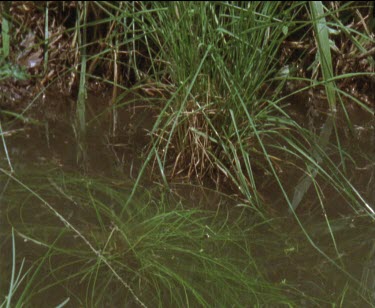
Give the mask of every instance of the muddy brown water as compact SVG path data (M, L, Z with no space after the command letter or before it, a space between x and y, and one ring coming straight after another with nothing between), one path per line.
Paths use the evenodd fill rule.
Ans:
M144 155L147 151L148 134L155 120L155 112L151 109L138 109L134 104L120 110L118 116L121 121L117 128L117 135L112 137L108 113L104 112L108 104L108 96L105 92L103 96L90 95L87 103L91 108L88 113L88 123L85 164L83 168L71 122L70 107L60 111L59 119L53 118L46 124L25 127L14 125L3 125L3 130L9 133L5 138L8 154L15 170L24 170L35 168L60 168L64 170L109 178L116 182L134 183L144 159ZM336 215L332 228L338 240L342 240L342 257L347 271L367 288L367 296L375 300L375 224L370 222L361 212L353 216L344 210L340 215ZM346 127L344 117L341 117L342 128L339 133L344 140L343 144L351 153L356 163L349 166L351 175L349 179L362 195L368 204L375 207L375 124L373 115L357 110L350 115L353 127ZM341 288L346 284L345 275L333 267L323 274L323 264L328 262L311 247L301 249L303 254L298 252L298 244L291 242L283 243L284 251L279 259L276 255L272 263L285 262L282 270L270 271L269 276L273 281L304 279L300 275L307 272L310 267L315 268L315 273L322 266L322 276L333 275L337 288ZM198 185L179 183L175 183L170 186L188 206L199 206L203 208L229 207L240 204L233 198L225 197L211 188L203 188ZM0 222L1 226L0 239L1 275L9 278L11 263L10 226L6 208L0 207ZM329 232L320 232L327 227L321 214L315 216L310 212L301 216L313 241L327 247L327 251L334 251ZM64 293L64 289L57 286L51 291L56 297L41 298L34 301L44 307L58 305L64 297L58 295ZM17 252L26 258L34 256L39 246L17 239ZM328 215L336 213L342 199L333 192L327 192L325 198L331 198L327 211ZM297 239L301 232L297 224L294 222L286 227ZM310 207L319 207L319 201L311 194L307 194L305 203L310 203ZM7 203L2 200L8 181L1 176L0 204ZM1 279L0 293L2 301L9 285L7 280ZM1 147L1 168L8 169L4 147ZM325 286L313 285L304 287L315 289L312 293L320 295ZM34 214L35 224L39 224L47 218ZM37 205L35 208L24 211L27 216L38 212ZM296 120L304 124L304 118L295 110ZM145 185L154 185L152 177L146 176ZM48 233L48 226L61 223L57 220L48 222L46 229ZM289 181L290 186L286 188L292 191L295 181ZM336 290L331 286L338 296L342 290ZM28 253L28 249L34 249L33 254ZM313 276L311 282L320 280ZM295 256L294 260L289 259L290 254ZM268 190L272 193L272 186L268 186ZM18 217L11 217L13 223ZM288 224L293 220L285 218ZM69 107L69 100L65 105ZM26 218L19 216L21 220ZM315 122L320 123L321 119Z

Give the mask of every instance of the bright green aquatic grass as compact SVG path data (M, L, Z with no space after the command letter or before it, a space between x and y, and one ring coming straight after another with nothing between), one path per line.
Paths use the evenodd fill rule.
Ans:
M7 187L2 197L9 222L15 228L17 237L27 241L28 261L36 264L28 274L29 286L25 288L21 285L22 297L12 297L19 303L36 303L40 297L52 291L57 292L59 304L70 297L70 302L86 306L108 303L116 305L136 303L135 295L145 306L198 306L226 305L246 306L250 303L256 306L285 304L293 306L299 305L302 301L319 305L341 302L348 303L369 302L371 283L367 277L369 269L354 268L352 242L361 243L361 249L366 249L368 218L354 216L341 219L329 219L329 227L319 219L315 223L312 216L299 218L305 229L301 230L287 216L276 219L254 218L255 211L244 210L240 216L233 211L208 211L197 208L185 208L183 203L174 201L163 192L156 189L136 194L122 217L118 215L127 200L131 190L131 183L89 178L40 168L28 174L16 170L17 177ZM305 237L308 233L313 243L317 241L326 258L310 247ZM18 245L17 259L24 255L23 245ZM11 175L2 169L1 181L7 179ZM334 296L340 287L343 291L339 300ZM359 232L355 232L349 226L353 221ZM331 277L339 277L343 284L337 284L336 279ZM79 285L79 289L69 287ZM333 239L336 247L332 246Z
M39 283L34 282L18 302L31 303L39 299L37 294L62 286L61 301L69 297L85 305L102 304L108 301L115 303L136 303L148 306L196 306L229 305L244 306L251 302L256 305L284 303L293 303L298 293L287 294L288 286L269 282L262 272L263 265L259 265L252 255L251 243L257 244L258 238L250 239L253 227L247 226L244 221L229 214L195 209L185 209L182 203L168 202L168 198L157 199L148 195L134 198L122 219L118 215L131 190L107 184L101 181L51 172L41 178L35 173L27 181L27 186L12 176L14 182L8 187L3 200L13 200L8 205L8 218L20 236L42 251L48 249L49 266L33 273ZM75 290L68 287L79 281L85 287ZM16 216L22 216L22 223Z

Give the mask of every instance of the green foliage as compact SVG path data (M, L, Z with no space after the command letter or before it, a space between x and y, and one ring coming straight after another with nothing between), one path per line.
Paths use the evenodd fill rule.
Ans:
M14 231L12 236L4 236L3 248L8 247L8 237L13 248L5 251L13 251L13 261L4 260L3 266L10 262L12 266L8 295L3 302L11 306L36 305L53 291L56 296L48 300L49 304L57 305L68 300L70 305L93 306L132 304L151 307L168 305L176 307L230 305L242 307L250 305L261 306L289 305L297 306L304 302L320 306L341 302L364 305L371 301L371 282L367 278L371 273L368 267L363 267L363 273L357 270L364 259L357 254L366 251L367 259L372 259L374 248L370 252L367 231L372 222L364 215L330 219L328 229L325 223L313 216L301 217L301 221L312 240L320 242L319 248L324 250L327 255L323 256L309 245L302 230L287 217L272 219L263 218L246 207L222 208L214 211L188 205L176 196L154 187L151 191L140 186L132 202L126 203L131 189L131 182L79 176L42 166L32 171L15 170L16 176L0 168L0 181L10 180L1 194L3 208ZM360 243L353 252L352 241ZM118 214L127 203L124 216ZM23 270L25 262L30 265L27 271ZM340 254L337 262L335 257L338 249ZM331 245L333 236L335 240L335 246Z
M188 174L199 178L208 174L213 177L222 176L228 178L241 192L252 205L259 205L259 198L254 179L253 169L255 164L261 166L260 148L255 137L258 131L261 136L271 134L278 128L269 120L275 112L275 107L267 102L267 96L275 97L279 92L277 84L270 81L276 72L278 63L277 55L279 47L285 38L285 29L293 15L294 11L285 9L283 3L259 3L255 2L243 4L203 3L176 3L157 5L157 16L149 16L150 36L153 41L159 44L159 53L154 57L154 62L168 63L165 70L171 83L176 87L162 111L153 131L155 138L155 150L162 156L158 159L161 172L170 165L170 157L178 157L173 168L178 173L189 165ZM282 18L274 16L278 10L283 12Z
M7 191L7 214L19 237L30 241L42 249L27 276L24 289L16 292L16 263L12 262L13 270L6 305L33 302L38 294L60 287L65 291L55 304L63 306L70 297L79 306L118 306L124 303L155 306L235 306L283 304L297 306L310 302L317 305L346 303L353 294L360 298L349 303L371 303L370 269L364 270L362 282L350 269L349 244L339 237L343 234L352 239L348 221L336 218L343 213L356 219L359 212L368 220L374 220L374 209L355 183L357 153L340 138L354 129L346 106L356 106L373 115L371 104L352 95L347 83L373 79L373 34L369 29L364 16L373 6L316 2L252 2L110 2L72 3L70 14L76 26L48 36L55 20L51 12L56 12L53 1L39 12L45 12L44 43L44 73L56 59L56 36L69 37L69 51L63 72L56 67L51 84L63 76L70 76L69 89L75 81L78 86L76 134L79 146L84 150L83 132L86 128L86 88L90 81L97 80L114 86L108 110L113 114L112 133L122 124L115 110L128 105L146 104L158 112L150 137L149 149L135 183L126 183L121 187L110 182L65 174L34 175L26 185L21 177L0 169L6 181L15 181ZM182 176L202 182L209 178L217 188L235 193L242 214L233 218L231 212L209 211L188 208L181 202L170 202L171 195L163 191L148 191L139 184L150 163L159 171L164 188L168 188L170 178ZM299 279L292 287L280 268L272 272L274 265L284 262L279 252L290 258L295 254L305 261L312 254L333 270L340 272L343 283L326 290L315 278L309 278L304 285ZM8 78L27 79L27 73L6 59L10 49L9 22L5 13L2 17L2 57L0 63L0 81ZM291 238L270 222L265 208L273 207L279 213L289 207L298 230L287 230L297 236ZM315 95L325 88L327 104L319 112L327 121L307 126ZM41 61L37 43L31 39L26 55ZM314 272L329 282L327 267L315 265ZM308 208L318 218L319 224L312 223L301 214ZM25 221L24 212L38 213L40 220ZM3 131L0 127L7 163L12 167ZM342 113L347 125L334 121L335 111ZM309 272L295 267L298 276L306 278ZM328 196L336 201L334 210L327 206ZM74 283L83 287L79 291L70 287ZM292 113L308 106L297 117ZM264 254L255 258L257 248ZM258 232L259 225L270 227ZM18 223L11 214L22 217ZM53 264L54 257L64 261ZM270 279L273 274L283 282ZM292 98L307 95L294 102ZM124 103L123 97L134 97ZM311 285L318 286L309 294ZM358 236L358 243L367 240ZM14 234L12 248L15 256ZM333 131L336 142L331 142ZM371 248L368 258L374 255ZM372 183L373 173L367 183Z
M233 213L187 208L172 195L166 195L162 192L144 190L127 206L126 214L122 220L118 214L128 198L129 189L109 185L101 180L73 176L66 173L44 172L42 177L35 171L31 177L25 176L29 185L1 169L1 179L9 176L13 179L5 192L6 207L10 218L21 214L24 218L22 222L9 218L18 235L37 248L35 258L42 251L44 256L35 262L35 268L30 269L26 285L22 287L22 292L8 301L19 305L37 303L39 293L48 292L58 284L65 289L56 300L60 302L69 295L71 299L84 306L101 306L105 303L137 303L142 306L205 306L228 305L245 306L249 303L261 304L294 303L294 296L301 296L286 284L281 285L269 282L259 268L265 266L254 259L251 246L256 245L263 246L262 242L250 235L256 231L258 225L247 226L247 221ZM83 288L76 288L78 281ZM37 219L32 213L38 212Z
M19 80L26 80L30 77L29 76L25 70L21 67L19 65L13 64L4 58L0 56L0 81L5 79L12 78Z
M10 50L10 34L9 32L11 23L9 19L10 2L6 0L6 2L1 3L1 15L2 21L1 26L2 24L2 30L1 34L2 38L2 55L5 59L9 56Z

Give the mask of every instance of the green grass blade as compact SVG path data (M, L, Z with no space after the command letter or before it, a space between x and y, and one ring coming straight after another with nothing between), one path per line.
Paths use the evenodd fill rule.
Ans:
M4 58L6 58L9 56L10 48L10 35L9 33L11 24L9 19L9 12L11 4L11 1L5 1L0 5L3 7L3 11L1 15L2 19L2 25L1 23L2 33L2 53Z
M318 46L319 54L319 60L321 67L322 74L329 104L330 113L321 131L318 141L319 146L324 149L325 149L328 144L333 129L335 125L334 115L336 111L336 91L334 82L332 80L334 75L333 70L328 27L324 16L323 5L321 1L313 1L309 3L312 17L312 21L315 32L315 38ZM301 177L294 190L294 193L292 201L292 206L293 210L296 210L317 175L318 171L315 167L312 171ZM312 152L314 158L319 165L322 161L320 155L313 149Z
M14 171L9 155L6 143L5 138L2 127L1 122L0 120L0 133L3 144L3 146L7 161L11 172L13 173Z
M83 8L82 12L78 8L79 4L77 8L78 16L82 15L82 19L81 18L76 22L80 22L82 20L82 24L77 28L83 30L78 30L79 36L79 46L81 57L81 62L79 90L78 94L77 105L77 112L78 130L80 135L84 136L86 129L85 111L86 93L86 66L87 60L86 53L87 31L87 2L80 2Z

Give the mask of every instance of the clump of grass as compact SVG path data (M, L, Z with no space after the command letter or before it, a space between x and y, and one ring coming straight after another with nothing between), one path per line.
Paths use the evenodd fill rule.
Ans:
M278 10L285 11L285 21L292 12L283 9L281 3L265 4L250 3L237 6L233 4L223 5L202 3L198 6L187 3L177 3L160 12L153 28L162 20L157 32L159 39L163 41L160 56L171 63L168 67L173 85L178 85L176 91L167 104L161 115L162 121L155 129L157 147L160 154L162 167L170 166L170 160L174 160L173 175L181 173L200 178L208 174L217 181L222 177L229 178L238 189L249 199L258 193L251 180L254 177L251 163L262 165L256 158L250 163L245 155L256 157L259 150L252 127L248 121L250 116L256 129L263 130L262 126L272 110L265 100L267 89L264 84L276 70L276 53L285 35L281 29L288 23L273 17L274 12ZM177 23L171 22L177 18Z
M118 90L126 85L135 85L133 92L142 91L151 105L159 104L160 114L151 133L153 137L151 156L146 161L153 159L165 182L168 177L209 178L220 187L226 182L230 189L238 192L249 205L260 207L265 201L261 193L264 175L285 173L291 169L290 160L297 156L302 163L296 166L301 170L305 169L306 160L321 160L314 155L302 156L297 148L290 147L290 143L281 142L291 131L305 141L303 151L308 154L317 137L303 129L292 120L284 108L285 98L281 98L283 87L289 82L311 83L305 89L327 87L329 103L334 110L333 98L335 94L332 87L334 80L348 80L358 75L334 76L339 73L337 65L333 70L331 53L329 47L337 52L333 35L341 32L345 39L345 45L355 46L350 57L362 57L373 65L366 53L373 39L366 23L360 26L366 30L363 34L345 25L352 18L364 18L365 8L361 8L354 16L350 5L324 7L320 2L310 6L303 2L290 4L280 2L272 3L152 3L95 3L86 4L83 11L75 2L68 7L63 6L71 16L63 22L63 30L50 37L44 33L35 33L46 38L43 42L51 51L48 56L50 68L59 74L70 73L69 88L79 80L77 109L80 129L76 131L83 131L86 125L84 104L86 79L99 80L113 84L113 96L110 100L110 110L113 114L112 133L122 120L117 118L116 108L125 106L120 100L116 101ZM53 65L54 37L65 36L76 52L67 61L70 67L63 72ZM285 56L286 45L296 39L308 41L307 53L315 55L314 63L305 63L303 68L309 78L296 78L296 63L311 62L311 57L304 54L292 57ZM46 13L57 10L53 2L47 7L42 6L39 10ZM44 19L46 23L59 23L59 14ZM341 155L341 162L345 168L344 154L336 137ZM318 53L315 47L314 35L319 45ZM75 23L75 28L66 29L67 25ZM300 202L292 202L294 210ZM312 172L307 171L309 177L315 177ZM312 14L319 7L319 14ZM15 21L21 13L16 12ZM299 44L290 44L298 49ZM10 10L17 11L16 5ZM37 5L30 5L34 10Z
M201 179L209 176L220 188L226 181L232 190L239 192L247 204L260 207L270 201L264 199L261 193L265 178L271 175L280 187L280 193L292 210L296 209L313 182L319 187L316 177L327 179L329 172L339 175L340 180L329 177L328 182L341 194L348 196L349 202L357 208L365 208L372 214L371 209L345 178L345 151L339 137L339 127L335 125L336 93L340 90L334 81L343 78L351 78L351 75L334 76L330 47L332 43L330 35L330 27L346 28L335 19L336 12L325 7L320 2L310 6L301 3L290 6L282 3L221 4L203 3L199 4L179 3L156 5L154 14L144 15L144 27L150 30L147 38L159 46L159 52L152 58L155 63L166 63L163 71L172 87L152 131L153 141L147 163L152 157L166 183L166 175ZM296 92L325 87L328 103L324 110L331 110L325 126L317 131L302 126L289 115L284 106L289 98L283 97L282 90L286 82L298 82L310 84ZM312 67L315 71L308 80L295 77L292 72L295 59L280 64L279 57L284 41L303 30L315 37L319 47ZM282 175L302 172L303 176L293 192L289 192ZM330 153L339 153L341 160L339 168L332 160ZM333 130L335 134L337 147L329 147ZM164 77L150 71L150 77L162 81ZM361 104L367 111L372 112L371 108ZM286 64L287 69L280 69L282 64ZM373 38L367 36L367 45ZM306 122L307 115L300 115ZM145 12L146 6L139 9ZM344 105L341 96L338 100Z

